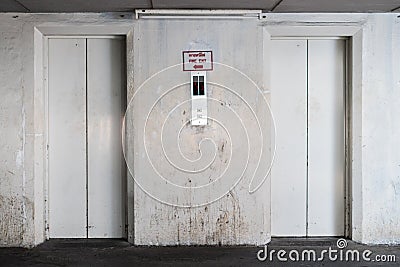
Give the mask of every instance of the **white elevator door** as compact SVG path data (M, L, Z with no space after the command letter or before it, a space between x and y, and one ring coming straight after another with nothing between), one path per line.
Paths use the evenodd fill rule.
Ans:
M345 166L344 153L344 142L345 138L344 125L345 47L345 40L334 39L316 40L272 40L271 89L271 105L275 117L277 130L276 142L277 146L276 159L271 171L272 182L271 186L272 206L272 236L344 236L344 227L345 202L344 195L345 187L344 170Z
M120 238L125 237L125 171L121 141L121 127L124 104L124 43L123 39L97 38L80 39L60 38L51 38L48 43L49 51L48 58L49 140L49 233L51 238L102 238Z

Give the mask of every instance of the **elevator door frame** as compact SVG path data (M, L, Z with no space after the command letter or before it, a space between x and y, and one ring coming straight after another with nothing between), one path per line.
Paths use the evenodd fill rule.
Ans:
M132 69L133 55L133 25L127 24L123 24L110 26L106 25L102 26L78 26L64 25L35 27L34 35L35 47L35 93L41 94L35 98L40 100L35 103L35 116L39 116L38 125L34 127L41 129L42 135L43 149L40 144L35 145L35 157L39 155L43 155L42 159L34 158L40 167L35 176L35 203L43 203L43 205L35 205L35 211L37 215L35 218L35 244L38 244L50 238L49 225L49 203L48 199L49 195L49 158L48 151L49 145L48 134L49 128L48 121L49 117L48 110L49 101L48 92L48 39L53 38L80 38L84 39L91 38L121 38L125 39L125 47L126 51L125 56L125 88L124 93L128 102L129 94L128 88L133 88L133 73ZM126 225L125 238L131 243L133 243L133 199L132 195L133 189L133 181L128 173L121 179L126 179L126 200L125 209ZM43 163L40 163L41 159Z
M85 79L87 79L88 71L88 40L95 39L123 40L125 45L125 51L126 49L126 40L125 36L117 35L55 35L46 37L47 51L45 55L48 57L49 50L48 46L50 39L76 39L85 40L85 57L86 55L85 64ZM88 97L88 89L87 87L88 83L86 80L86 91L85 95L86 109L85 119L86 129L86 159L85 163L86 167L86 184L85 188L86 192L86 238L94 238L90 237L89 214L89 192L90 188L88 186L89 176L88 178L89 167L88 148L89 150L88 139L88 132L89 123L88 118L89 114L88 105L89 101ZM127 170L125 162L121 162L121 166L125 166L125 170L122 170L121 177L124 190L123 191L123 196L125 200L123 204L125 206L123 215L125 219L123 223L124 234L122 238L126 240L128 235L127 230L127 187L126 180L122 180L127 176ZM121 82L123 83L121 94L125 99L125 103L121 102L121 108L126 109L127 96L126 85L127 83L126 78ZM47 207L47 222L46 229L48 238L52 238L50 232L51 232L49 214L50 207L49 205L51 200L46 201ZM46 95L47 109L49 109L50 101L48 90L49 84L47 79L46 85L47 91ZM50 195L50 188L49 183L51 179L49 172L46 184L48 194L47 195L47 200ZM48 58L46 59L46 70L45 72L46 78L49 77ZM51 167L49 163L49 140L47 140L47 164ZM125 64L123 68L125 71L126 69L126 55L122 64ZM49 121L47 119L47 133L49 133ZM49 119L49 113L47 111L47 118Z
M353 142L354 122L352 118L353 100L353 91L359 77L357 76L359 69L353 64L358 60L361 55L361 49L357 51L353 49L361 46L362 28L354 26L313 26L299 26L295 27L273 26L265 27L264 36L267 44L266 47L269 47L269 43L273 40L293 40L306 39L310 40L323 39L345 39L345 75L344 98L344 134L345 138L344 143L345 160L344 173L344 178L345 190L344 194L345 198L344 209L344 237L352 239L353 234L352 230L354 227L353 216L354 197L358 197L354 193L354 180L353 176L354 170L351 162L354 157L353 150ZM263 57L269 64L270 58L267 52ZM267 74L266 83L269 84L270 77ZM272 223L272 215L271 220Z
M49 49L48 44L50 39L84 39L86 47L85 49L87 54L87 39L114 39L125 40L125 50L126 48L126 37L119 35L52 35L45 38L46 51L45 56L45 74L46 80L45 84L46 92L46 109L47 107L46 116L47 117L46 124L47 139L46 162L47 166L51 166L49 163L49 141L48 137L49 129L49 113L48 111L50 102L49 93L49 82L48 84L49 78L48 57ZM47 239L51 238L50 234L49 209L49 199L50 191L49 183L51 178L50 177L49 172L47 172L47 177L46 181L45 186L47 192L46 197L46 231ZM124 193L125 203L124 201L125 221L124 234L123 239L127 239L128 235L128 231L127 222L128 218L127 213L127 209L128 205L127 200L128 191L127 190L128 186L126 182L127 181L123 181L125 190ZM86 199L86 238L90 238L89 236L88 203L88 199ZM123 86L121 94L125 97L125 103L127 100L127 92L126 87L127 83L127 79L125 76L125 81L123 81ZM86 198L88 198L88 178L86 173ZM122 173L121 180L127 177L127 167ZM86 131L89 124L87 120L88 116L88 107L86 107ZM87 158L88 154L88 151L86 151L86 166L88 169L88 164L89 158ZM88 74L87 67L88 62L86 57L85 64L86 72L85 76ZM88 102L87 95L88 88L86 88L86 94L85 98L86 106ZM126 55L123 64L128 65L126 64ZM126 167L125 162L121 162L121 166L125 164ZM127 70L126 65L123 69ZM88 141L86 136L86 143Z
M351 209L350 211L351 203L351 184L349 172L349 168L348 159L350 151L349 149L350 133L349 127L350 111L349 104L350 106L349 97L350 79L351 75L350 71L351 69L349 65L350 63L350 47L351 41L350 37L340 36L275 36L271 36L270 40L306 40L304 41L313 40L345 40L344 71L344 90L343 95L344 115L343 119L344 127L344 160L345 160L343 168L344 174L344 219L343 223L344 229L344 237L351 237ZM306 205L308 210L308 195L307 193ZM272 226L271 229L271 236L280 237L279 235L275 236L272 232ZM272 213L271 215L271 226L272 224ZM272 205L272 197L271 199L271 207ZM273 190L272 185L270 190ZM306 118L308 124L308 117L307 119ZM309 186L307 183L307 188ZM308 211L305 212L308 214ZM308 225L305 226L308 228ZM305 231L308 232L308 229ZM308 178L307 181L308 184Z

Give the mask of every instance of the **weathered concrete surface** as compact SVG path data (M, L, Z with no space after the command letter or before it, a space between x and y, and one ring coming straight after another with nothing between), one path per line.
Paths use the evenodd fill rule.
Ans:
M242 70L263 87L269 88L264 76L268 68L258 69L264 60L261 42L262 23L215 20L211 21L176 21L132 20L132 14L113 13L99 14L8 14L0 14L0 246L32 246L45 240L45 206L43 193L43 184L45 180L45 127L43 114L35 113L35 105L44 105L43 95L34 91L34 73L40 71L34 69L34 27L42 25L128 25L134 28L135 40L134 62L135 86L139 85L150 75L172 64L180 63L180 49L202 48L206 46L214 50L218 61L225 62ZM400 20L397 14L272 14L266 19L278 25L330 25L357 24L363 27L362 37L361 89L353 97L358 104L352 113L358 127L354 150L359 154L352 163L353 173L357 173L357 180L353 181L353 216L353 237L358 241L366 243L400 243L400 148L400 76ZM269 185L252 196L247 193L247 182L240 186L209 207L187 209L171 207L158 203L135 187L135 243L140 244L173 244L210 243L215 244L260 243L269 237ZM222 97L239 110L244 107L232 96L222 94L224 90L212 88L216 98ZM221 141L217 147L217 158L222 162L218 167L223 167L224 155ZM192 146L183 147L189 156L196 156L197 142ZM170 172L168 176L177 181L190 182ZM144 166L136 166L139 173L146 174ZM187 79L179 74L173 77L181 82ZM177 100L188 96L182 93L177 95ZM228 43L232 40L236 42L235 48ZM189 127L186 134L191 135L193 130ZM256 104L255 96L248 95Z
M8 23L3 23L3 17L1 17L0 50L0 130L0 221L0 246L12 244L15 245L22 245L27 229L27 223L32 222L28 218L29 214L32 209L32 203L26 195L25 142L26 129L24 96L25 92L23 83L24 79L24 63L23 54L24 44L22 43L23 37L23 23L9 16Z
M364 38L365 48L363 55L363 68L362 119L362 191L362 211L363 215L362 232L362 242L373 244L400 244L400 148L400 122L399 118L400 110L400 56L400 18L396 15L372 16L367 25Z
M45 168L45 118L43 112L37 114L37 110L45 110L43 92L34 91L34 27L46 23L76 24L89 23L116 23L120 25L132 21L132 14L33 14L0 13L0 246L32 246L44 241L45 235L45 204L44 200ZM35 109L35 105L41 107ZM35 180L35 176L40 178Z
M352 250L356 249L361 252L367 249L373 252L371 259L378 255L394 255L397 261L381 263L360 261L350 262L337 260L331 262L327 256L321 261L280 262L275 256L272 261L258 261L257 254L259 247L214 247L210 246L202 247L193 247L189 246L179 247L134 247L123 241L114 240L77 240L73 241L63 240L52 240L32 249L14 248L0 248L0 258L1 266L8 266L12 267L19 266L378 266L397 266L400 259L400 248L395 246L366 246L350 242L347 249ZM300 251L314 249L319 256L323 249L328 249L330 245L335 250L336 239L313 239L309 240L299 239L273 239L268 246L268 251L275 250L284 250L288 253L292 250Z
M140 245L216 245L263 244L269 240L270 222L268 218L270 207L268 180L254 195L248 192L253 172L257 171L256 185L260 183L270 164L270 143L272 130L268 108L263 98L264 84L263 75L265 68L263 60L263 32L258 19L204 20L162 20L146 19L138 21L135 30L135 45L134 75L136 95L126 114L134 116L132 128L128 137L128 150L131 143L135 153L127 163L131 166L136 180L152 197L136 186L134 198L135 244ZM208 93L208 116L212 118L205 127L192 127L189 122L191 112L190 101L190 88L188 84L174 88L190 81L190 73L182 71L182 50L212 50L215 63L213 71L207 73ZM164 182L162 178L183 187L207 185L205 187L185 191ZM143 85L151 75L163 71ZM201 169L211 163L205 170L192 173L187 172ZM253 85L245 75L249 76L260 88ZM264 131L259 130L257 120ZM259 159L263 164L257 166Z

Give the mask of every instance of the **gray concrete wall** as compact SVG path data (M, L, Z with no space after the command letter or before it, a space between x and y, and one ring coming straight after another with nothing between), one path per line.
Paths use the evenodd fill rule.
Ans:
M270 115L267 104L263 75L265 65L263 61L263 31L257 18L251 19L209 20L162 20L144 19L139 21L135 29L135 40L139 40L135 48L134 65L135 89L154 73L163 71L147 82L135 96L132 108L136 115L133 125L135 138L133 148L136 152L132 164L135 178L153 198L148 196L139 187L135 187L135 243L168 245L183 244L262 244L269 240L270 223L268 217L270 207L268 183L264 183L262 187L253 194L249 194L249 184L256 171L255 188L267 174L270 158ZM189 83L173 89L177 85L190 82L190 73L182 71L182 50L212 50L216 68L208 73L208 116L212 118L206 127L191 126L189 122L191 111ZM182 156L178 150L177 138L179 138ZM179 187L195 187L201 185L205 187L192 189ZM209 167L204 171L199 171L209 163ZM173 187L167 180L178 185ZM212 139L202 143L203 138ZM259 87L252 85L252 79ZM197 162L189 162L200 157ZM146 143L149 149L145 150ZM261 165L257 166L260 159Z
M369 243L396 244L400 243L400 131L400 122L399 118L400 110L400 23L399 14L392 15L373 16L368 20L364 37L365 46L362 66L363 74L362 107L361 115L362 119L362 214L362 242Z
M173 90L159 101L158 97L176 85L189 81L188 75L175 66L162 72L138 89L149 76L168 67L181 62L181 51L193 49L213 49L216 61L238 69L244 73L264 90L268 90L268 65L265 61L268 57L264 47L263 24L256 19L236 20L155 20L151 19L133 20L131 14L71 14L0 14L0 246L31 246L43 241L45 237L45 196L43 192L45 177L45 131L43 115L35 112L35 105L44 105L44 96L35 90L35 79L34 58L34 27L44 25L70 25L99 26L126 25L134 27L133 87L128 88L129 97L135 95L127 124L129 132L127 150L128 165L132 166L133 174L143 188L156 188L150 195L144 193L137 185L134 189L134 243L140 244L258 244L267 241L270 235L269 194L269 179L254 194L248 194L252 173L256 170L255 185L259 184L266 168L257 168L258 157L250 156L247 168L241 165L249 149L269 151L273 144L269 143L271 124L269 116L261 116L269 112L262 100L267 93L260 92L236 70L220 65L209 76L211 96L224 101L209 106L209 114L221 114L230 133L238 134L230 137L215 121L208 127L199 129L183 124L188 118L190 104L181 102L190 96L185 84ZM400 21L396 14L367 14L356 16L362 28L362 56L357 66L361 76L360 90L353 97L357 102L353 111L354 124L358 131L354 139L352 173L358 177L353 183L353 236L356 241L367 243L400 243L400 121L397 116L400 112ZM265 20L286 26L297 25L300 19L305 26L320 22L341 25L354 18L353 14L299 15L275 14ZM190 160L200 156L198 143L202 137L209 137L216 143L204 142L199 146L204 158L192 166L173 151L177 141L168 138L177 135L176 123L169 123L174 120L183 126L181 134L183 152ZM226 166L228 174L206 193L196 190L177 190L172 186L168 192L169 180L183 187L207 182L204 177L218 177ZM207 176L200 175L191 180L182 169L199 168L215 156L214 166L206 171ZM166 121L165 134L166 152L179 168L172 167L160 151L160 124ZM260 135L244 100L253 108L267 134L262 136L267 140L261 144ZM250 146L236 142L246 135L245 127L249 129ZM235 184L235 173L245 170L243 177L232 191L230 185ZM176 204L192 206L212 202L216 195L222 198L210 204L199 207L183 208ZM167 118L173 103L183 104ZM270 153L264 153L261 162L270 162ZM242 118L248 124L241 128L236 117ZM144 140L151 140L146 153ZM161 170L164 181L155 170ZM232 162L225 163L232 153ZM150 110L148 124L145 115ZM237 117L229 107L237 112Z
M32 246L44 241L45 235L46 219L45 186L46 177L45 150L45 121L44 112L45 108L44 93L39 90L35 91L35 71L34 60L40 60L42 55L34 55L34 38L35 26L52 24L63 25L94 25L103 23L123 25L132 24L132 14L128 14L122 19L119 14L30 14L1 13L0 18L0 96L0 214L0 246Z

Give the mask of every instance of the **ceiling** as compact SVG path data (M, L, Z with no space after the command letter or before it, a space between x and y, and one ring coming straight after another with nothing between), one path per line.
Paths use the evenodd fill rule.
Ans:
M133 11L133 9L232 9L260 9L266 12L276 12L280 13L289 12L400 12L400 0L0 0L0 12L103 12L126 11Z

